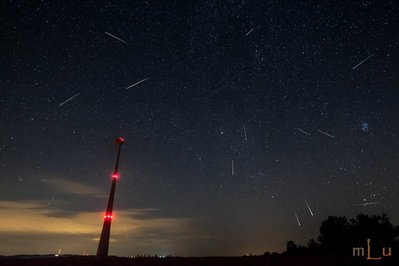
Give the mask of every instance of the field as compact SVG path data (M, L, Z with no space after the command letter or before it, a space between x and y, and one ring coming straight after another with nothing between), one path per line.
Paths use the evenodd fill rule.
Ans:
M337 266L376 265L399 265L399 261L396 257L392 257L377 261L368 261L365 257L359 258L336 256L297 256L255 257L189 257L152 258L134 258L112 257L104 259L100 259L93 257L70 256L72 257L39 257L35 258L31 257L4 257L0 258L0 266L54 266L58 265L73 266L83 265L92 266L154 266L170 266L174 265L179 266L270 266L283 266L287 265L304 266Z

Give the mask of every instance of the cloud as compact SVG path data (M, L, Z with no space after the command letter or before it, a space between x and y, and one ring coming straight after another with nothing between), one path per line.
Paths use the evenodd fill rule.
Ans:
M58 191L70 194L89 195L101 197L105 197L106 195L101 191L95 187L84 184L84 183L73 181L62 179L51 179L47 180L47 179L42 181L49 185L54 189L58 190Z
M27 254L36 253L50 253L62 248L68 253L80 254L83 250L95 253L99 236L101 232L103 212L79 212L72 216L57 216L56 214L63 211L43 203L35 201L18 202L14 201L0 201L0 236L2 240L0 244L0 250L9 254L23 253ZM111 233L114 248L124 255L129 255L134 251L146 251L150 246L171 251L174 241L185 238L191 230L192 219L186 218L173 218L157 217L154 209L130 209L115 212Z

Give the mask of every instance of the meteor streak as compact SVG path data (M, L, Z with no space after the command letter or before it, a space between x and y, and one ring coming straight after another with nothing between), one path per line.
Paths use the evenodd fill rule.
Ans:
M252 28L252 29L248 31L245 35L246 36L247 36L252 33L252 31L256 28Z
M304 200L311 215L311 216L315 216L314 215L307 201L305 200L307 199Z
M60 107L66 103L72 100L80 94L80 92L78 93L73 96L69 98L65 101L59 104L59 108Z
M367 203L354 204L351 206L361 206L376 205L382 203L380 202L365 202Z
M301 224L299 220L298 216L296 212L294 212L298 225L299 226L301 226Z
M352 68L352 70L356 69L358 67L368 60L375 55L374 53L372 54L363 60Z
M109 36L118 40L121 42L125 43L127 46L127 42L110 33L107 32L103 32Z
M301 133L305 134L309 136L310 136L312 135L307 132L299 128L294 128L300 132L303 132Z
M249 140L247 138L247 134L245 124L243 126L244 133L244 137L245 141Z
M328 134L328 133L318 129L317 131L323 134L332 138L335 138L335 136L333 135Z
M127 87L126 90L135 86L141 83L146 81L148 78L146 78L144 79L139 81Z

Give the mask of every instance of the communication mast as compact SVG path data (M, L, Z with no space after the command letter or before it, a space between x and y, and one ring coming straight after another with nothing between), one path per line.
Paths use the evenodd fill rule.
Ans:
M116 162L114 171L112 175L112 182L110 194L106 211L104 215L104 221L101 235L100 240L97 251L96 257L107 257L108 255L109 243L111 226L111 222L113 218L113 205L115 190L116 182L119 178L119 171L118 173L119 162L122 144L124 143L124 138L120 137L116 139L116 144L118 145L118 149Z

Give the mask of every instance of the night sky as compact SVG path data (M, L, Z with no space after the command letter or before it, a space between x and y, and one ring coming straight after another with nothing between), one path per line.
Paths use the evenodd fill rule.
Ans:
M321 221L332 215L344 215L350 218L361 212L372 214L388 213L393 224L399 225L399 4L395 1L208 1L2 1L0 5L1 44L0 49L0 178L0 250L1 254L64 253L96 253L116 155L115 137L123 136L126 141L122 149L119 180L116 187L115 212L111 232L110 255L156 254L188 256L262 254L266 251L284 251L287 239L304 244L311 238L317 238Z

